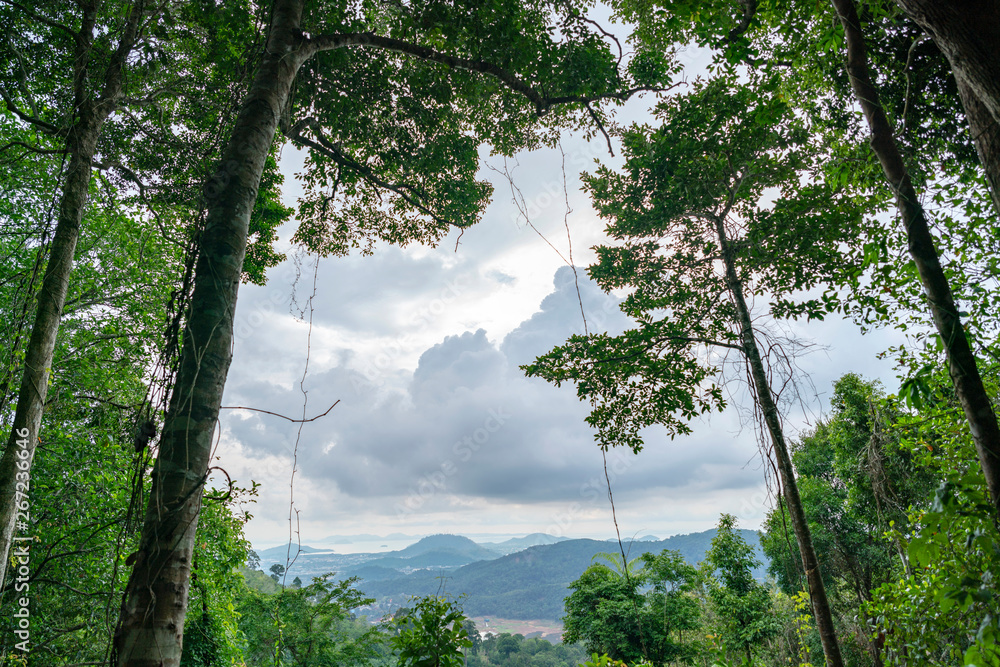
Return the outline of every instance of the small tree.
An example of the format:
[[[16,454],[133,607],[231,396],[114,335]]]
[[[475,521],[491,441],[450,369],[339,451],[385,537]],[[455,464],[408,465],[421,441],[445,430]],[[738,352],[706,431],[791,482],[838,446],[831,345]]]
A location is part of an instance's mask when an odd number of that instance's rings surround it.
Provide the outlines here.
[[[400,667],[458,667],[464,663],[463,649],[473,646],[466,624],[467,620],[457,601],[438,596],[428,596],[416,600],[411,612],[401,619],[398,629],[398,634],[390,639],[391,645],[398,653]]]
[[[622,567],[623,559],[607,558],[609,554],[599,554],[594,558],[604,557],[614,565],[614,569],[599,563],[591,566],[570,586],[574,591],[565,601],[566,616],[563,639],[566,644],[581,640],[589,652],[606,655],[612,659],[630,663],[642,661],[660,664],[690,661],[694,654],[693,646],[684,642],[684,633],[696,630],[700,623],[698,602],[690,593],[698,576],[696,570],[685,562],[678,552],[665,550],[660,555],[646,553]]]
[[[743,654],[747,665],[752,664],[752,648],[778,634],[780,628],[773,612],[771,600],[768,590],[753,578],[752,569],[762,564],[754,555],[754,549],[736,531],[736,518],[728,513],[720,516],[717,535],[713,538],[703,566],[707,577],[708,592],[711,603],[722,622],[721,634],[724,642],[730,650]]]

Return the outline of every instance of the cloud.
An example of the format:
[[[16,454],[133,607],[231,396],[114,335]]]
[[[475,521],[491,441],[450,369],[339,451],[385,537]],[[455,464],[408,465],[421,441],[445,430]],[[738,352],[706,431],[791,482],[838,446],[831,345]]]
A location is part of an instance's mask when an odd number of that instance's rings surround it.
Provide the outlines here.
[[[524,376],[519,367],[583,330],[581,301],[589,330],[618,332],[630,324],[618,309],[619,299],[600,290],[580,268],[576,275],[564,262],[571,257],[579,267],[594,261],[591,246],[604,240],[603,226],[581,192],[577,172],[593,168],[594,158],[609,162],[604,145],[573,138],[564,142],[569,208],[563,188],[563,157],[559,150],[530,156],[514,172],[532,222],[529,227],[511,201],[510,185],[490,172],[497,192],[480,225],[451,235],[437,248],[380,246],[372,256],[323,259],[319,265],[309,324],[313,260],[278,266],[265,287],[242,286],[238,305],[234,356],[223,405],[261,408],[294,418],[313,417],[340,401],[327,417],[300,425],[257,411],[223,410],[219,465],[245,484],[252,478],[265,484],[248,533],[256,542],[287,540],[293,453],[296,457],[294,518],[305,538],[348,532],[555,532],[569,536],[609,536],[613,533],[603,458],[584,420],[588,411],[571,386],[556,387]],[[758,524],[769,501],[754,432],[741,426],[741,412],[731,409],[692,424],[694,435],[672,440],[660,429],[648,429],[642,453],[611,450],[606,462],[624,535],[637,529],[662,535],[713,527],[721,511],[737,512],[748,528]],[[892,367],[873,358],[895,341],[879,333],[861,338],[852,324],[831,318],[822,323],[794,324],[792,333],[831,345],[800,360],[820,394],[829,393],[832,381],[850,369],[881,378],[893,389]],[[731,386],[736,406],[749,407],[749,398],[735,381]],[[795,409],[788,420],[792,426],[814,417]]]
[[[400,522],[417,521],[445,513],[473,515],[484,507],[535,507],[534,517],[543,523],[579,504],[574,519],[606,509],[606,488],[601,455],[584,420],[589,408],[578,401],[572,387],[555,388],[540,380],[525,378],[519,367],[582,329],[581,299],[591,328],[620,330],[626,323],[614,297],[605,294],[580,272],[579,289],[569,266],[556,270],[553,289],[536,312],[495,343],[484,329],[447,336],[424,350],[407,380],[376,384],[352,366],[349,355],[307,376],[308,417],[341,400],[328,417],[303,426],[297,454],[300,481],[326,502],[311,498],[311,512],[324,514],[331,534],[338,519],[362,511],[370,523],[387,523],[397,530]],[[671,441],[655,428],[649,431],[647,449],[638,456],[628,452],[613,452],[618,497],[624,506],[643,503],[647,497],[685,488],[698,493],[751,488],[759,474],[727,463],[752,457],[744,441],[720,435],[716,429],[688,439]],[[249,470],[291,457],[298,426],[262,413],[246,412],[224,416],[224,440],[230,454]],[[297,386],[236,373],[227,387],[226,404],[257,405],[288,416],[301,417],[303,396]]]

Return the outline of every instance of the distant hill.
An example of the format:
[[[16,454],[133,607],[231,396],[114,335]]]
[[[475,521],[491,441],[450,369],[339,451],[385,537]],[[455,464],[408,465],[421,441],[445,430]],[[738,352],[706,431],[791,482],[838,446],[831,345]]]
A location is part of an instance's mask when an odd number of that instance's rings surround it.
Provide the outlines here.
[[[289,575],[300,576],[304,581],[334,571],[339,577],[358,576],[367,580],[381,580],[404,575],[422,569],[435,573],[445,570],[451,570],[477,561],[497,558],[502,554],[484,547],[465,537],[453,535],[433,535],[419,540],[403,549],[384,552],[338,554],[329,549],[321,549],[304,545],[295,562],[289,569]],[[272,563],[286,564],[287,546],[280,546],[258,552],[262,569],[266,571]],[[298,547],[293,544],[291,553],[295,554]]]
[[[507,555],[534,546],[558,543],[570,539],[563,537],[557,537],[544,533],[533,533],[526,536],[518,538],[513,538],[500,542],[495,543],[491,542],[481,542],[480,545],[492,551],[494,551],[502,555]]]
[[[466,537],[447,534],[439,534],[426,537],[411,545],[401,550],[384,553],[384,557],[394,557],[409,559],[430,553],[444,553],[457,555],[466,558],[462,564],[475,561],[495,558],[496,554],[492,551]]]
[[[472,563],[447,573],[421,571],[399,578],[363,581],[360,589],[387,607],[403,605],[409,597],[433,594],[444,588],[450,595],[466,595],[463,606],[469,616],[493,616],[515,619],[561,619],[563,615],[563,600],[568,593],[568,586],[590,565],[595,554],[617,551],[617,542],[579,539],[532,547],[497,559]],[[645,552],[658,553],[664,549],[678,550],[686,561],[694,565],[702,561],[715,533],[715,529],[700,533],[672,537],[661,541],[637,541],[624,544],[629,560]],[[761,561],[757,532],[749,530],[741,530],[743,537],[756,548]],[[764,575],[763,566],[754,574],[761,579]]]

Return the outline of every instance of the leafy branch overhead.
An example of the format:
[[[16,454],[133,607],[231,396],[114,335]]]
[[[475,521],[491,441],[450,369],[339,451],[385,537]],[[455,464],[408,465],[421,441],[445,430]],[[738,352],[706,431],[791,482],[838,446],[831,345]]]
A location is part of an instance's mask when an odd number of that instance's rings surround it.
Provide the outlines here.
[[[476,222],[492,192],[490,184],[477,179],[480,146],[485,143],[501,154],[552,143],[561,129],[583,129],[588,136],[608,132],[608,104],[620,104],[637,93],[667,91],[678,66],[669,55],[642,46],[625,67],[608,46],[608,38],[580,16],[584,8],[568,3],[528,5],[496,1],[446,9],[434,3],[420,3],[332,21],[319,20],[302,35],[295,48],[307,56],[282,117],[281,130],[293,143],[310,149],[297,240],[322,253],[342,254],[353,248],[370,249],[374,240],[436,242],[453,227],[464,228]]]
[[[598,261],[588,272],[604,290],[628,290],[621,309],[636,321],[636,327],[618,336],[599,334],[576,336],[524,368],[528,374],[557,383],[575,381],[579,397],[594,406],[588,419],[601,446],[624,445],[638,451],[642,446],[641,429],[656,424],[664,425],[670,435],[688,433],[687,420],[725,405],[722,390],[715,382],[726,352],[743,350],[742,332],[725,273],[717,225],[723,224],[738,277],[745,289],[768,304],[772,315],[821,318],[840,303],[830,295],[802,300],[801,294],[851,266],[840,249],[856,233],[861,214],[854,202],[822,179],[821,160],[804,127],[768,80],[740,86],[733,80],[721,79],[697,85],[692,93],[663,102],[657,111],[662,127],[633,126],[622,133],[626,164],[621,174],[604,166],[584,180],[615,244],[596,247]]]

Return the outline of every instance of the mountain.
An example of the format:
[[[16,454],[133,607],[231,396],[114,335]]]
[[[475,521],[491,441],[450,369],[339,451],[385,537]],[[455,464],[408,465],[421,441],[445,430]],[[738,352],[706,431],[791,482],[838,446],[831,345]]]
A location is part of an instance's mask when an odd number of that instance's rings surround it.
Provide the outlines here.
[[[378,553],[355,553],[341,554],[329,549],[322,549],[303,545],[295,562],[289,569],[289,574],[301,577],[304,581],[333,571],[341,578],[357,576],[367,580],[382,580],[400,576],[420,570],[427,570],[436,573],[457,568],[477,561],[497,558],[502,554],[478,544],[468,538],[454,535],[433,535],[421,539],[403,549]],[[287,546],[280,546],[258,552],[262,569],[266,571],[274,563],[285,565]],[[297,545],[293,545],[291,553],[296,553]]]
[[[557,537],[544,533],[533,533],[524,537],[518,538],[513,538],[500,542],[495,543],[491,542],[481,542],[480,545],[492,551],[494,551],[502,555],[507,555],[534,546],[552,544],[563,541],[567,541],[569,538],[561,537]]]
[[[492,551],[466,537],[446,534],[438,534],[426,537],[411,545],[401,550],[384,553],[385,557],[397,557],[407,559],[433,552],[454,554],[466,558],[465,563],[481,560],[496,558],[496,554]]]
[[[617,551],[617,543],[610,544],[605,541],[578,539],[536,546],[499,558],[472,563],[447,573],[420,571],[399,578],[363,581],[359,586],[366,594],[377,599],[385,611],[402,604],[410,597],[437,593],[443,588],[450,594],[456,596],[465,595],[463,606],[469,616],[492,616],[514,619],[561,619],[563,615],[563,600],[569,592],[568,587],[590,565],[595,554]],[[715,533],[714,529],[706,532],[671,537],[665,540],[625,542],[624,546],[629,561],[645,552],[658,553],[664,549],[678,550],[686,561],[694,565],[702,561]],[[762,561],[757,532],[743,529],[742,535],[756,550]],[[764,579],[763,567],[754,572],[758,579]]]

